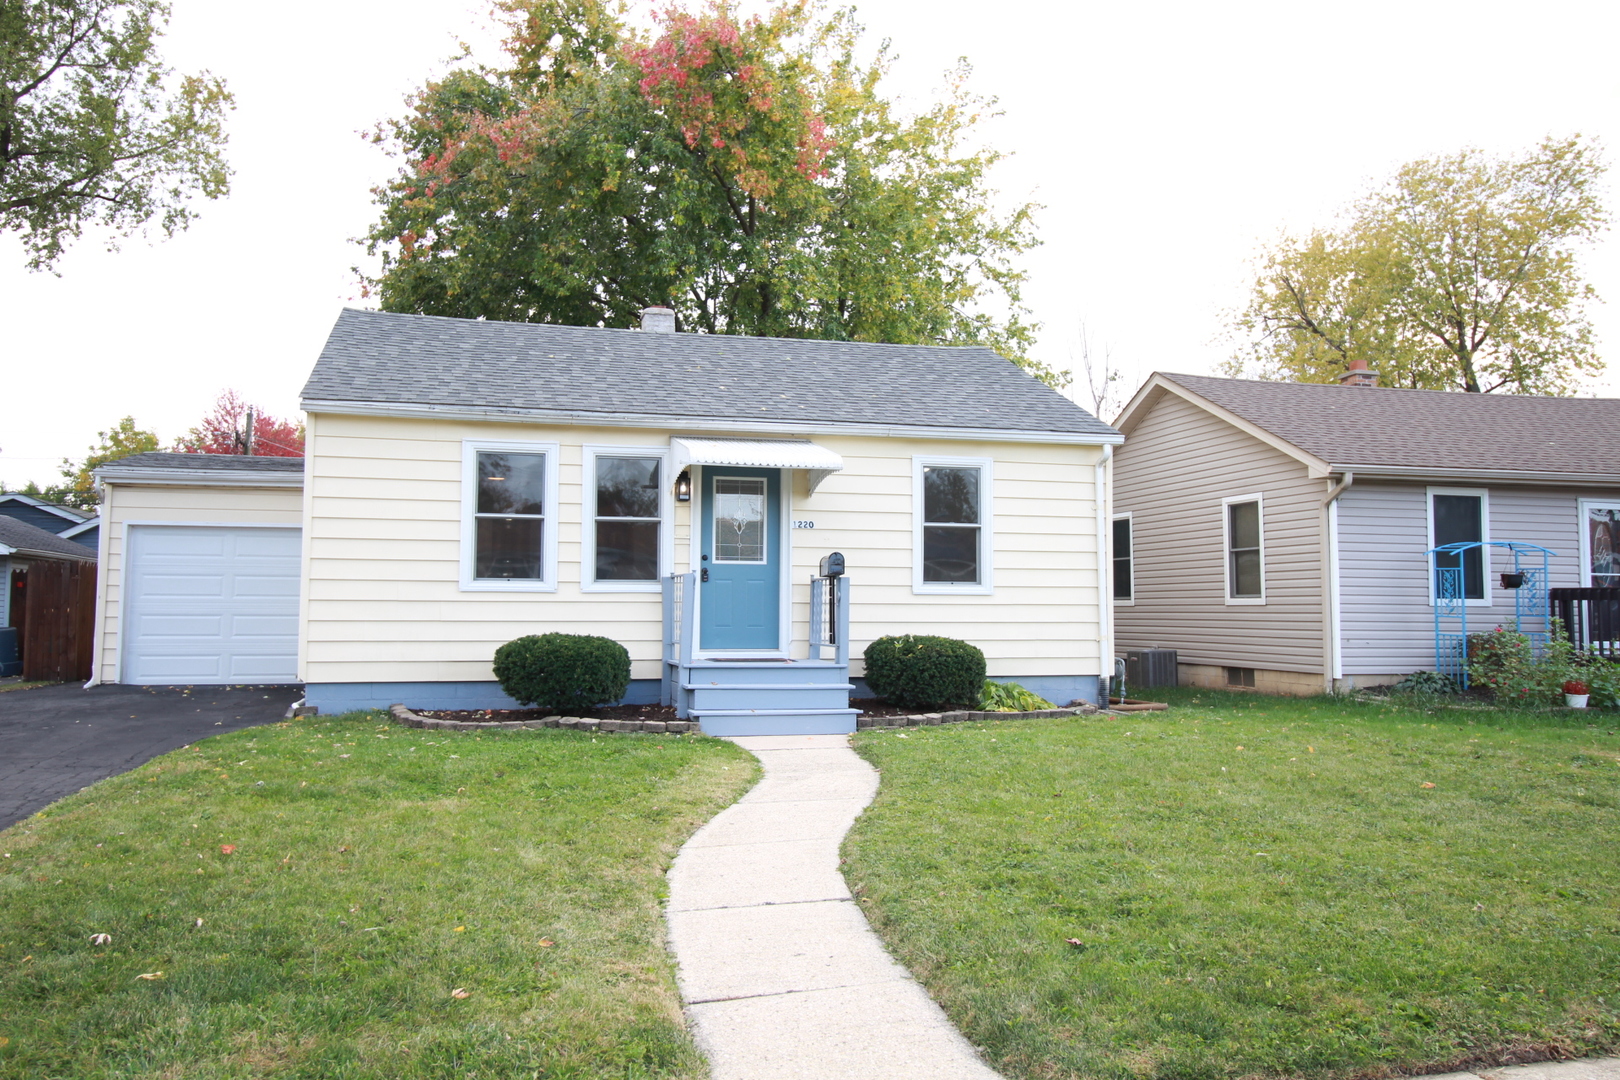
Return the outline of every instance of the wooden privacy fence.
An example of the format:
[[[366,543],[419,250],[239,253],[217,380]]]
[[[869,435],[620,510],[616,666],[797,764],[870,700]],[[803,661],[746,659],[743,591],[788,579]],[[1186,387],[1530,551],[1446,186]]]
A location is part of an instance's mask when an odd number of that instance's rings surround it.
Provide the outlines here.
[[[22,631],[22,679],[30,681],[81,681],[90,678],[95,609],[97,564],[88,562],[35,561],[28,567]]]

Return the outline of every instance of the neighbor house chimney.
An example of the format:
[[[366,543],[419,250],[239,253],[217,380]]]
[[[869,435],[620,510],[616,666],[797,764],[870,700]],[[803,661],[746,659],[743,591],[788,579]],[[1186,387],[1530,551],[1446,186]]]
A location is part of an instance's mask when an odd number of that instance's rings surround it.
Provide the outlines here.
[[[641,329],[646,332],[665,333],[676,333],[676,321],[675,312],[670,308],[659,306],[653,306],[641,310]]]
[[[1348,368],[1340,377],[1341,386],[1367,387],[1376,387],[1378,383],[1378,374],[1368,369],[1366,361],[1358,357],[1348,361]]]

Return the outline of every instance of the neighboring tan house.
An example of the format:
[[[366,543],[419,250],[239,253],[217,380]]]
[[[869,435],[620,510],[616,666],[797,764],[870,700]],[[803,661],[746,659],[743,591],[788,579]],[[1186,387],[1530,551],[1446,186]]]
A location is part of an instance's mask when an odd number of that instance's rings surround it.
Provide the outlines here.
[[[1620,586],[1620,400],[1471,394],[1379,388],[1365,371],[1349,373],[1347,386],[1302,384],[1155,373],[1115,421],[1128,440],[1115,456],[1113,559],[1117,650],[1175,649],[1182,683],[1302,693],[1389,683],[1412,671],[1435,669],[1434,567],[1426,551],[1445,543],[1516,541],[1551,549],[1549,585],[1556,587]],[[1502,548],[1485,547],[1465,557],[1469,629],[1487,630],[1512,619],[1515,594],[1499,582],[1512,560]]]
[[[24,522],[75,542],[94,551],[99,545],[99,518],[96,514],[14,492],[0,492],[0,515]]]
[[[189,681],[243,681],[247,674],[206,660],[230,652],[228,612],[173,648],[176,661],[154,669],[137,590],[122,614],[119,581],[139,582],[171,550],[209,559],[203,578],[226,574],[249,542],[269,553],[279,528],[301,527],[301,568],[274,580],[298,594],[296,666],[310,704],[328,712],[401,703],[430,708],[511,707],[490,671],[493,651],[509,639],[550,630],[603,635],[624,644],[632,656],[631,702],[668,698],[712,732],[852,730],[849,689],[867,642],[892,633],[942,634],[969,640],[986,652],[990,677],[1016,681],[1056,701],[1095,700],[1110,656],[1101,556],[1107,537],[1108,458],[1120,435],[991,350],[674,333],[672,313],[649,308],[640,331],[506,323],[343,311],[305,388],[306,472],[245,458],[207,478],[180,455],[142,455],[100,469],[111,533],[98,674],[103,681],[174,681],[180,652],[197,660]],[[819,576],[821,560],[836,551],[846,557],[843,583]]]

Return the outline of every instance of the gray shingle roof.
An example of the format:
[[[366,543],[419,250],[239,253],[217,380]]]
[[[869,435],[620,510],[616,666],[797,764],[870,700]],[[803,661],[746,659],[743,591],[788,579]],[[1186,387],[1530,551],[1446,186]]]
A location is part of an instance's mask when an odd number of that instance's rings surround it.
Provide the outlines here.
[[[161,469],[257,472],[303,473],[305,459],[301,457],[225,455],[164,452],[149,452],[120,458],[101,467],[97,472],[116,471],[123,469]]]
[[[672,428],[696,420],[764,424],[857,424],[1008,430],[1110,436],[1114,430],[988,348],[893,345],[588,328],[472,320],[344,309],[303,391],[304,403],[368,403],[600,415],[605,423],[617,415],[668,419]]]
[[[94,560],[95,552],[84,545],[60,537],[48,531],[10,517],[0,517],[0,545],[35,553],[49,553],[83,559],[87,556]]]
[[[1176,374],[1162,376],[1329,463],[1424,469],[1475,469],[1620,477],[1620,399],[1479,394],[1230,379]]]

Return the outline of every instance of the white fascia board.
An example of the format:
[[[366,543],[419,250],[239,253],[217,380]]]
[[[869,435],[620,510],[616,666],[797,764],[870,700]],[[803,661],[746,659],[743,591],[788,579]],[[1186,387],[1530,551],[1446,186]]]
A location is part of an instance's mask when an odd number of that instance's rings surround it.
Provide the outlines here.
[[[240,470],[210,470],[139,468],[123,469],[107,468],[96,470],[94,475],[99,482],[106,484],[126,484],[172,486],[217,486],[302,488],[305,483],[303,473],[263,472]]]
[[[92,528],[98,527],[101,523],[99,515],[86,519],[57,535],[65,539],[70,539]]]
[[[1610,487],[1620,484],[1620,474],[1594,474],[1521,470],[1462,468],[1419,468],[1415,467],[1359,464],[1334,464],[1330,466],[1332,472],[1352,471],[1360,478],[1368,477],[1420,481],[1432,480],[1453,483],[1480,482],[1485,481],[1531,483],[1576,487]]]
[[[1173,394],[1267,445],[1304,464],[1311,478],[1325,478],[1338,468],[1311,453],[1222,407],[1155,371],[1125,407],[1113,425],[1126,434],[1140,416],[1164,393]]]
[[[345,402],[305,399],[300,403],[304,412],[384,417],[581,426],[639,428],[731,433],[764,432],[801,436],[832,435],[921,438],[985,442],[1044,443],[1098,446],[1123,443],[1123,435],[875,424],[771,422],[742,417],[731,419],[704,419],[636,414],[589,413],[563,410],[526,410],[389,403]]]

